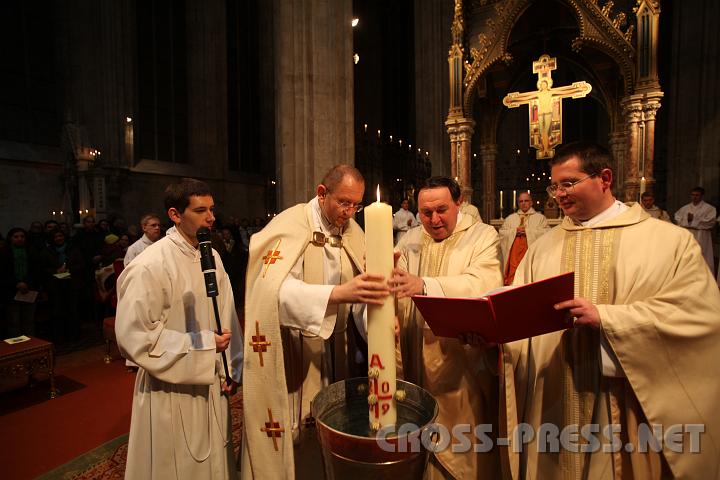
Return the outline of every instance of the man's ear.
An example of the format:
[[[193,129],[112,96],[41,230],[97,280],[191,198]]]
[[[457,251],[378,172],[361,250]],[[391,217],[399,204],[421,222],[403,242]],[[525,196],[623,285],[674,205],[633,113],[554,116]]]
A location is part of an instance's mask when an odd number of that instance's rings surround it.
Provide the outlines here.
[[[327,188],[326,186],[322,184],[318,184],[316,192],[317,192],[317,196],[320,198],[324,198],[327,194]]]
[[[601,171],[600,175],[603,185],[604,188],[609,189],[611,188],[612,184],[613,177],[613,173],[611,169],[607,168],[606,168]]]
[[[176,224],[180,222],[180,213],[175,207],[171,207],[168,211],[167,213],[169,218]]]

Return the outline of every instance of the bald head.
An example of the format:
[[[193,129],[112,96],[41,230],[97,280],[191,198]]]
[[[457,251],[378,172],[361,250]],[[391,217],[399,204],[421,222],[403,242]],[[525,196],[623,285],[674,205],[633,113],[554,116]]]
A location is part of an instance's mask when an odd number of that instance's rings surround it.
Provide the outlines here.
[[[345,177],[349,177],[356,183],[364,185],[364,178],[358,169],[350,165],[344,164],[340,164],[333,167],[326,173],[320,184],[325,186],[328,192],[333,192],[341,184]]]

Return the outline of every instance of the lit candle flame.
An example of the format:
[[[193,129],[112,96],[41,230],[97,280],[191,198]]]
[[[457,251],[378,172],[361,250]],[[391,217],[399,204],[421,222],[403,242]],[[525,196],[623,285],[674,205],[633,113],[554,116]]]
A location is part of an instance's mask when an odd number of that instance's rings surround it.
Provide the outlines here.
[[[379,185],[378,183],[377,190],[377,201],[379,204],[380,200],[380,194]]]

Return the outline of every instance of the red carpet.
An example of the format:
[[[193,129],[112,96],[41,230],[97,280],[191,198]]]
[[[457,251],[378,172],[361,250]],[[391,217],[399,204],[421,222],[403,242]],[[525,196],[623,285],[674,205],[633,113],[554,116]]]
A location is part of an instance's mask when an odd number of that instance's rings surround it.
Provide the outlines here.
[[[127,454],[127,435],[123,435],[103,445],[42,476],[39,480],[122,480],[124,476]],[[242,394],[237,394],[231,399],[232,429],[233,445],[236,458],[238,458],[241,444],[242,426]]]
[[[3,446],[0,450],[0,464],[2,468],[2,478],[6,480],[34,478],[59,466],[129,431],[134,374],[126,372],[124,361],[117,360],[109,364],[104,364],[97,348],[82,352],[94,358],[88,363],[69,366],[65,368],[58,367],[56,373],[61,394],[51,401],[47,396],[48,382],[42,382],[31,388],[25,387],[0,394],[0,436],[3,440]],[[62,366],[62,357],[58,360]]]

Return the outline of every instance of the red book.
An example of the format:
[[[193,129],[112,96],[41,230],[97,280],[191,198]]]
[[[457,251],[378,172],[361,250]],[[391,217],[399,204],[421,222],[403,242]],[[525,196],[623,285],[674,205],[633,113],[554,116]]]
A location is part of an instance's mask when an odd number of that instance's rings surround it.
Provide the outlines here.
[[[480,334],[488,343],[506,343],[572,327],[572,319],[567,316],[566,310],[555,310],[554,305],[560,302],[573,299],[574,272],[559,275],[521,286],[503,290],[478,298],[462,298],[415,296],[411,297],[428,325],[436,336],[441,337],[456,338],[461,334],[473,332]]]

